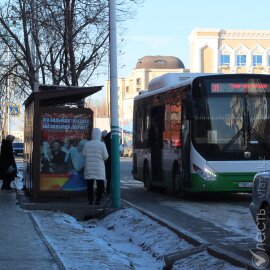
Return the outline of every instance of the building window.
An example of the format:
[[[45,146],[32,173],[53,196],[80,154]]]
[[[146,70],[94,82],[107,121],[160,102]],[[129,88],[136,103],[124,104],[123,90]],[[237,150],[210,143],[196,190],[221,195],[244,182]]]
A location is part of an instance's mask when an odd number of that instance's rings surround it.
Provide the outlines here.
[[[221,60],[220,61],[221,65],[230,65],[230,55],[221,55]]]
[[[153,62],[157,65],[162,65],[166,64],[166,61],[162,60],[157,60]]]
[[[138,87],[136,89],[137,93],[138,92],[142,89]]]
[[[129,91],[129,86],[126,86],[126,93],[130,92]]]
[[[141,78],[137,78],[136,80],[136,84],[139,85],[141,85]]]
[[[237,66],[246,66],[246,55],[237,55]]]
[[[258,66],[262,65],[262,55],[253,55],[252,58],[252,65],[254,66]]]

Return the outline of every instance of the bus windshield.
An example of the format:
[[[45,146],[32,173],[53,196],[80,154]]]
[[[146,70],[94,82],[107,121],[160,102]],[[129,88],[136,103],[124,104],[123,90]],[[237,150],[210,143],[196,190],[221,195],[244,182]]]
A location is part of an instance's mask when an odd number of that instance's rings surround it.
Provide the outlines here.
[[[252,91],[248,92],[243,90],[239,92],[235,91],[224,92],[216,94],[211,90],[207,89],[203,89],[203,84],[200,84],[200,89],[194,96],[194,119],[192,122],[192,134],[193,144],[197,151],[203,155],[208,160],[243,160],[248,157],[243,152],[249,152],[248,159],[254,159],[265,158],[269,159],[270,147],[270,93],[261,89],[255,92],[254,85]],[[219,88],[215,85],[215,89]],[[245,83],[244,87],[241,89],[245,89]]]

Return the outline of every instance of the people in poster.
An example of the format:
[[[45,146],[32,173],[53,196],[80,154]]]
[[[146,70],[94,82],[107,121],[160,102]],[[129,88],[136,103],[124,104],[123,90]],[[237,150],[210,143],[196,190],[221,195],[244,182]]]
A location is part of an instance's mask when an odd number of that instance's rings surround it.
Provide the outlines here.
[[[84,144],[88,141],[85,139],[81,139],[83,140],[80,140],[76,147],[71,147],[69,155],[70,157],[70,161],[72,168],[73,169],[77,171],[77,172],[82,174],[83,173],[83,169],[85,165],[85,159],[82,154],[82,150],[84,146]]]
[[[41,173],[51,173],[53,172],[52,167],[52,154],[49,142],[48,141],[44,141],[42,142],[41,153]]]
[[[66,175],[66,179],[65,183],[60,188],[64,190],[78,189],[82,189],[86,188],[86,183],[84,179],[84,173],[85,159],[82,155],[82,150],[87,140],[82,138],[77,144],[75,139],[65,139],[65,141],[55,140],[50,145],[48,141],[43,141],[41,149],[41,173],[48,174],[52,174],[52,177],[57,174]],[[57,185],[53,185],[54,189],[59,188],[59,185],[55,184]]]
[[[84,146],[84,144],[88,141],[85,139],[83,139],[78,142],[76,146],[71,147],[69,154],[68,162],[69,166],[69,178],[67,182],[63,185],[63,189],[74,189],[75,187],[80,188],[78,187],[82,188],[86,187],[86,182],[84,178],[84,173],[85,159],[82,154],[82,150]]]
[[[90,135],[92,127],[89,115],[85,114],[76,115],[72,113],[63,114],[53,113],[42,113],[41,130],[41,141],[40,164],[40,190],[86,190],[86,182],[84,178],[84,172],[85,160],[81,153],[85,143]]]
[[[69,156],[71,148],[73,145],[72,140],[70,139],[66,139],[68,138],[64,139],[64,144],[62,148],[62,151],[65,152],[65,163],[69,162],[68,161]]]
[[[54,173],[65,173],[66,171],[66,166],[65,159],[66,153],[61,150],[62,148],[62,144],[59,140],[55,140],[52,145],[53,146],[52,155],[52,161],[51,159],[52,165],[52,169]]]

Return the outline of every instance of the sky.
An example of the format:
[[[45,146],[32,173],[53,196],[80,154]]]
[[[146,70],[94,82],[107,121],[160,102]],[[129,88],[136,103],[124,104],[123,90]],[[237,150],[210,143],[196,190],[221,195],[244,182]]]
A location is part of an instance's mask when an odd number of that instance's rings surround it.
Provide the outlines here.
[[[144,56],[151,55],[155,55],[174,56],[179,58],[184,64],[186,68],[189,68],[189,36],[192,31],[197,28],[213,28],[233,30],[270,30],[270,21],[269,16],[270,4],[270,0],[261,0],[256,2],[249,0],[227,0],[222,2],[214,0],[206,0],[202,1],[198,0],[166,0],[145,0],[144,3],[136,8],[136,14],[133,19],[125,22],[125,26],[126,30],[122,37],[118,36],[118,52],[121,51],[117,58],[118,68],[118,77],[125,77],[131,74],[132,69],[135,68],[137,61]],[[101,93],[94,95],[98,97],[105,95],[105,86]],[[105,80],[110,79],[106,76],[101,83],[105,85]]]
[[[211,28],[249,30],[270,30],[270,22],[269,18],[270,0],[261,0],[256,3],[254,1],[238,0],[228,0],[224,1],[208,0],[201,1],[197,0],[169,0],[165,1],[159,0],[145,0],[143,6],[137,8],[137,13],[134,18],[126,23],[126,31],[124,35],[123,49],[120,42],[119,46],[124,54],[118,57],[118,73],[119,77],[124,77],[130,74],[132,69],[135,68],[138,59],[148,55],[160,55],[175,56],[181,59],[187,69],[189,66],[189,36],[192,30],[196,28]]]

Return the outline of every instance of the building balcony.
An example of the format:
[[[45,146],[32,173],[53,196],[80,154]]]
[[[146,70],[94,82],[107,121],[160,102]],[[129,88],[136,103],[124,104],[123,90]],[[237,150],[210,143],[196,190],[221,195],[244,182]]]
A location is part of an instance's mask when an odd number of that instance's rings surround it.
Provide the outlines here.
[[[265,67],[261,65],[257,65],[253,67],[256,69],[263,69]]]

